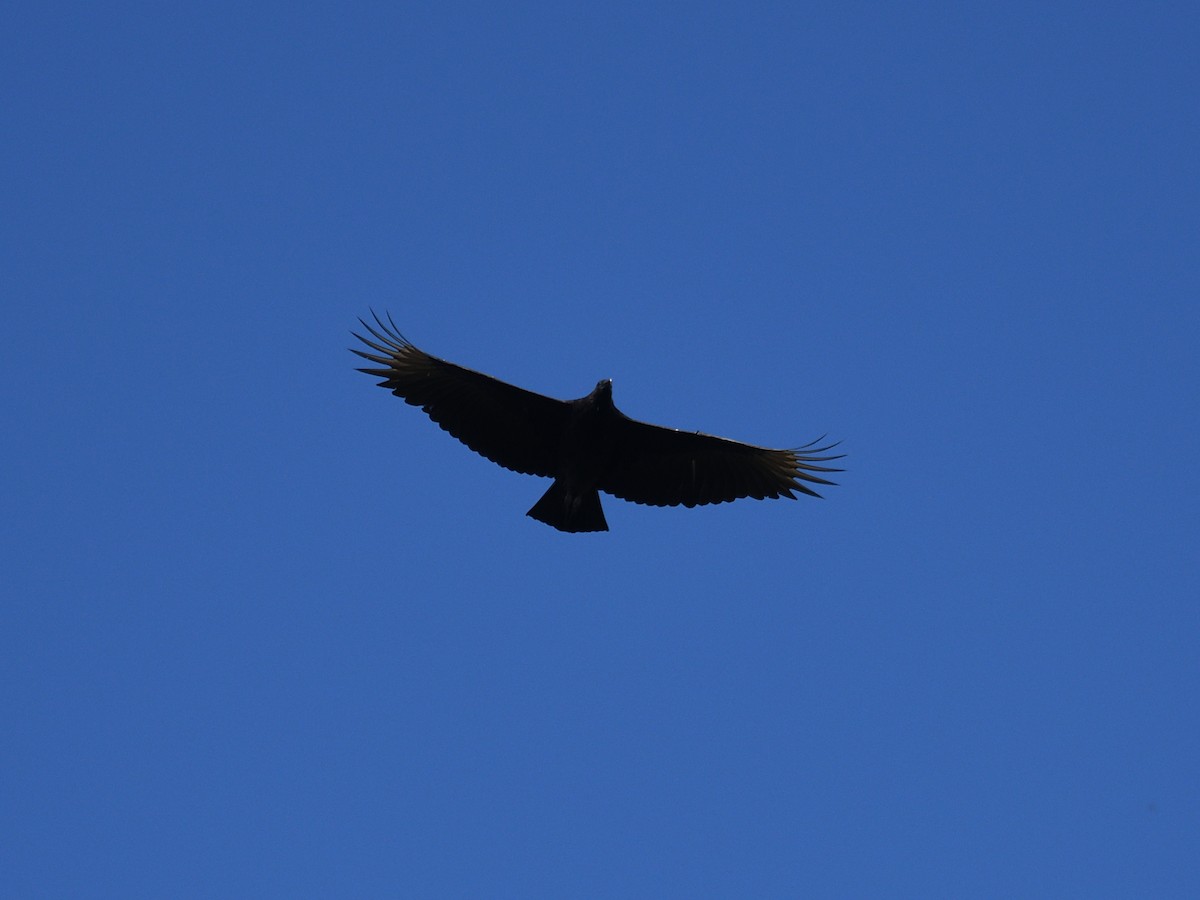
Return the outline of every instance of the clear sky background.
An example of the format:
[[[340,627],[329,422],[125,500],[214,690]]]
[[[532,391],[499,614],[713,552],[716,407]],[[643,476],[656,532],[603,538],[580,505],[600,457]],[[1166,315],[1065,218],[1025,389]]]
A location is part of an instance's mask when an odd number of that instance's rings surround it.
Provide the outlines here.
[[[2,30],[0,469],[0,895],[7,897],[657,896],[1200,897],[1200,352],[1200,16],[1194,4],[46,4],[10,6]],[[637,418],[773,446],[841,439],[847,470],[823,498],[662,510],[605,499],[610,534],[565,536],[524,516],[548,482],[501,471],[355,371],[349,331],[370,308],[389,311],[420,348],[546,394],[575,398],[610,376],[619,408]]]

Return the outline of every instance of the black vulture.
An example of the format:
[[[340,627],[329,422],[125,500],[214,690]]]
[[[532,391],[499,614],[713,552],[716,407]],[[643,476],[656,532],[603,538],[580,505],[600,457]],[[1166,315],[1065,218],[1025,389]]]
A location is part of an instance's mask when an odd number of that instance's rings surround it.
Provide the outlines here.
[[[824,455],[837,444],[815,446],[819,440],[794,449],[768,449],[705,434],[651,425],[626,417],[612,403],[612,380],[601,380],[589,395],[567,402],[540,395],[432,356],[418,349],[399,332],[389,314],[387,324],[374,313],[375,325],[360,319],[370,338],[351,332],[374,353],[353,348],[353,352],[379,366],[358,370],[381,379],[380,385],[412,405],[420,407],[433,421],[471,449],[503,467],[521,473],[553,478],[553,484],[526,514],[564,532],[608,531],[598,491],[640,504],[691,507],[748,498],[794,498],[793,491],[820,496],[809,484],[833,485],[819,474],[843,471],[823,465],[843,455]]]

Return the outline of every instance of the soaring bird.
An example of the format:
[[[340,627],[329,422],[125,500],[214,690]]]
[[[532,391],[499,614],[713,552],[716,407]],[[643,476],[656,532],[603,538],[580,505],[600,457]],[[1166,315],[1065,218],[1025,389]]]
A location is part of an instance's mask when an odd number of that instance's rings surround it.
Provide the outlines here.
[[[837,444],[815,446],[820,440],[792,449],[767,449],[706,434],[662,427],[627,418],[613,404],[611,379],[600,380],[589,395],[564,402],[523,389],[422,352],[402,335],[389,315],[386,323],[372,311],[375,324],[358,319],[371,337],[351,333],[370,349],[351,351],[377,366],[358,370],[381,379],[379,385],[424,411],[436,424],[473,450],[506,469],[554,479],[548,490],[526,514],[563,532],[608,531],[598,491],[640,504],[691,507],[748,498],[795,498],[793,491],[820,497],[810,484],[833,485],[821,475],[843,470],[824,465],[844,455],[824,455]]]

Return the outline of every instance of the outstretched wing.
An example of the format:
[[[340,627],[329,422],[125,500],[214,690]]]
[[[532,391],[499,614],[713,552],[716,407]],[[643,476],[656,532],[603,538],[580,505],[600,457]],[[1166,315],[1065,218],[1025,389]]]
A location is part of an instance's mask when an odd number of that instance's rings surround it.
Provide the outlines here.
[[[372,338],[353,334],[375,353],[351,348],[353,352],[382,368],[363,368],[358,371],[384,379],[379,383],[409,404],[420,407],[438,425],[473,450],[505,468],[522,473],[555,477],[559,441],[569,412],[568,404],[512,385],[424,353],[402,336],[389,316],[387,325],[372,311],[376,326],[359,319]]]
[[[793,449],[763,448],[697,432],[687,432],[648,424],[620,415],[615,427],[613,463],[598,485],[601,490],[628,501],[657,506],[692,506],[726,502],[741,498],[794,498],[793,491],[820,497],[808,484],[829,485],[835,484],[816,474],[842,471],[821,464],[839,459],[842,455],[824,455],[837,444],[815,447],[815,442]]]

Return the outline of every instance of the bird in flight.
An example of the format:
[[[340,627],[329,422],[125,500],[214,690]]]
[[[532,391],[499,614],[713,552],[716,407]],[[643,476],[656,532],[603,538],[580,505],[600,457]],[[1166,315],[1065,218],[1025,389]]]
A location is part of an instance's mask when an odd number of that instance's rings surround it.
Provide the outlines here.
[[[598,491],[637,503],[658,506],[693,506],[726,502],[741,498],[795,498],[794,491],[816,497],[820,496],[809,484],[833,485],[820,475],[843,470],[822,465],[843,457],[825,454],[837,444],[814,446],[819,440],[794,449],[768,449],[701,433],[656,426],[626,417],[613,405],[611,380],[601,380],[588,396],[566,402],[534,393],[430,355],[417,348],[400,333],[389,315],[386,323],[373,311],[374,325],[359,318],[369,337],[351,333],[370,349],[351,351],[377,366],[358,370],[381,379],[378,384],[423,411],[439,426],[474,451],[507,469],[554,479],[548,490],[526,514],[563,532],[608,531]]]

